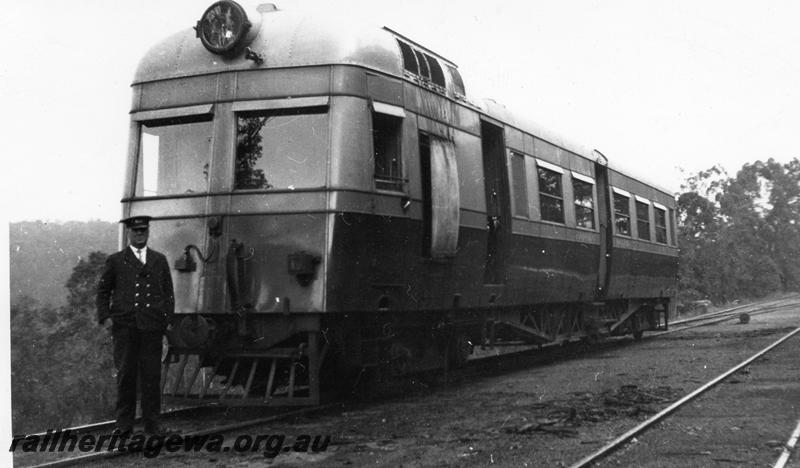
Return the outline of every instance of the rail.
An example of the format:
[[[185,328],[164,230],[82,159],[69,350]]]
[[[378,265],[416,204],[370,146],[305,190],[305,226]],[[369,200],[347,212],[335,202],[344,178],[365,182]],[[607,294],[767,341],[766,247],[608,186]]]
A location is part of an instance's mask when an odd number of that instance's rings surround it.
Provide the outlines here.
[[[275,421],[290,417],[303,415],[328,409],[337,406],[336,402],[328,405],[322,405],[299,409],[265,417],[252,419],[224,425],[216,426],[196,431],[178,434],[185,438],[202,436],[229,432]],[[140,453],[139,451],[113,450],[88,454],[75,457],[64,458],[50,462],[35,465],[31,465],[31,468],[50,468],[80,465],[101,460]]]
[[[618,449],[635,436],[643,432],[675,411],[725,380],[730,376],[755,361],[800,332],[800,327],[798,327],[744,361],[743,361],[707,383],[640,424],[626,432],[593,453],[573,464],[570,468],[580,468],[590,466]]]

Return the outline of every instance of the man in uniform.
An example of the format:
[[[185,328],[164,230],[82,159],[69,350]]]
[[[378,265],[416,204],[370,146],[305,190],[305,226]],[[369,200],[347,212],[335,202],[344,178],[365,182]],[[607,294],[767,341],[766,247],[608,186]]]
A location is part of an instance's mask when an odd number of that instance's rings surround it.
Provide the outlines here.
[[[102,326],[110,317],[114,352],[114,359],[117,375],[116,432],[129,435],[133,429],[137,400],[137,377],[140,381],[142,417],[146,434],[162,434],[166,431],[159,425],[160,403],[160,378],[162,347],[162,336],[172,321],[174,313],[174,294],[169,265],[164,255],[147,247],[150,216],[135,216],[119,221],[125,224],[130,245],[121,251],[108,256],[98,287],[96,302],[99,322]]]

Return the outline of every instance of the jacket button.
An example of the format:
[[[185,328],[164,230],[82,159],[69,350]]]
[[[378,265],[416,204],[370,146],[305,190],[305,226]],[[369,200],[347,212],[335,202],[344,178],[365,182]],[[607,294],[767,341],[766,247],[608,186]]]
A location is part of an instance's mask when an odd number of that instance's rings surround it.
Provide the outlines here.
[[[139,293],[135,293],[135,297],[138,297],[139,295]]]
[[[136,308],[137,307],[139,306],[139,305],[138,301],[137,303],[134,304]]]
[[[136,283],[135,286],[138,287],[140,286],[140,283]]]
[[[150,306],[150,304],[146,304],[146,307],[149,308]]]

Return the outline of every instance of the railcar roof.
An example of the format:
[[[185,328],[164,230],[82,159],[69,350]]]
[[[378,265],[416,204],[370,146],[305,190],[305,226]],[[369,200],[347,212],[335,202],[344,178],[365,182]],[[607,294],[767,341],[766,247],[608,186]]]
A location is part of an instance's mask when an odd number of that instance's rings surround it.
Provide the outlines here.
[[[402,61],[398,47],[391,33],[377,26],[342,17],[333,21],[328,17],[307,16],[301,12],[279,10],[264,13],[259,33],[249,47],[263,55],[265,67],[293,67],[332,64],[349,64],[363,66],[397,76],[403,77]],[[253,62],[244,58],[242,53],[231,59],[209,53],[202,45],[193,28],[190,27],[160,42],[149,51],[141,61],[135,75],[134,83],[227,71],[250,70],[257,66]]]
[[[306,12],[279,9],[263,13],[261,29],[249,47],[262,54],[266,67],[275,68],[338,64],[347,64],[361,66],[401,78],[404,76],[402,56],[395,37],[406,38],[387,28],[342,16],[333,19],[328,15],[311,15]],[[153,46],[140,62],[135,74],[134,84],[183,77],[222,72],[251,70],[258,65],[240,55],[229,58],[209,53],[202,45],[193,27],[188,27]],[[595,156],[590,148],[568,139],[538,124],[513,113],[491,99],[476,99],[469,95],[469,85],[467,81],[467,100],[489,116],[583,157],[593,160]],[[640,177],[633,178],[671,196],[671,192]],[[452,62],[429,50],[424,49],[443,63],[454,66]],[[626,176],[629,171],[621,171],[612,164],[608,167]]]

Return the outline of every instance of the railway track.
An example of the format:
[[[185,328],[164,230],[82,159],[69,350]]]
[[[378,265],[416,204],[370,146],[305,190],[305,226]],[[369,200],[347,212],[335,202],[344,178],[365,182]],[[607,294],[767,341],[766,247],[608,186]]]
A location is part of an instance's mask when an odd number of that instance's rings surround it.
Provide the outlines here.
[[[658,336],[669,333],[685,330],[691,328],[720,323],[740,317],[744,314],[750,316],[754,316],[769,313],[790,306],[800,305],[800,301],[796,296],[788,297],[764,303],[746,304],[679,320],[672,321],[669,325],[673,327],[678,326],[665,332],[657,333],[647,336]]]
[[[577,342],[570,343],[565,346],[550,346],[535,352],[529,350],[469,362],[465,368],[449,371],[443,380],[439,370],[439,381],[446,385],[453,382],[466,381],[478,375],[496,374],[569,359],[598,351],[625,347],[631,343],[630,337],[614,339],[587,347]],[[182,437],[189,437],[228,432],[326,409],[336,405],[346,405],[346,401],[330,405],[288,411],[272,408],[266,409],[268,414],[260,414],[254,417],[252,407],[247,415],[220,415],[225,409],[218,407],[199,407],[187,408],[165,413],[165,423],[173,428],[177,424]],[[766,303],[745,305],[673,322],[677,327],[665,332],[646,335],[645,339],[657,338],[662,335],[736,319],[742,312],[754,316],[782,310],[787,307],[800,305],[798,298],[789,298]],[[67,457],[63,454],[46,454],[36,453],[37,457],[15,456],[15,464],[19,466],[71,466],[126,455],[126,452],[112,451],[103,451],[75,457]],[[69,429],[77,433],[109,433],[113,427],[113,420]],[[417,384],[421,381],[415,377],[411,377]],[[181,422],[182,417],[190,422]],[[244,418],[235,422],[224,422]],[[238,409],[227,408],[232,412]],[[387,398],[380,398],[384,403]]]
[[[486,373],[506,372],[514,369],[557,362],[566,359],[570,359],[594,352],[623,347],[631,343],[632,338],[628,336],[622,337],[610,337],[605,340],[587,347],[584,342],[577,340],[559,344],[552,344],[541,347],[534,346],[515,352],[469,361],[469,366],[453,372],[452,377],[457,378],[470,377]],[[800,298],[794,296],[764,303],[747,304],[671,322],[669,330],[647,334],[643,335],[643,340],[655,339],[662,336],[739,319],[741,314],[746,313],[750,317],[776,312],[792,306],[800,306]]]
[[[668,330],[647,335],[647,337],[652,338],[683,331],[690,329],[722,323],[738,319],[742,320],[745,315],[747,321],[751,317],[783,310],[787,307],[800,305],[800,301],[796,299],[788,299],[771,303],[756,305],[740,306],[728,309],[673,322],[671,324],[672,328]]]
[[[463,422],[454,422],[450,416],[443,416],[452,425],[464,429],[462,445],[438,432],[438,438],[451,444],[450,454],[470,460],[519,466],[527,462],[529,466],[552,466],[577,459],[575,448],[605,443],[610,435],[623,433],[638,422],[630,422],[660,410],[769,343],[797,323],[787,312],[796,310],[800,303],[797,297],[736,307],[679,322],[670,335],[649,334],[640,342],[634,342],[630,336],[611,339],[581,351],[582,345],[546,348],[543,352],[519,355],[520,365],[502,363],[506,368],[496,371],[487,366],[492,374],[517,374],[510,379],[502,378],[490,388],[482,384],[484,375],[457,387],[474,388],[478,394],[493,395],[479,405],[466,404],[471,411],[455,410]],[[416,453],[433,430],[426,429],[411,443],[396,450]],[[682,349],[671,359],[676,364],[660,368],[655,354],[665,355],[672,346]],[[443,390],[453,400],[471,402],[474,394],[469,391]],[[368,457],[352,452],[335,460],[359,460],[353,464],[380,460],[380,456]],[[743,313],[762,317],[744,325],[724,325],[725,321],[735,320]],[[425,451],[434,460],[446,464],[454,460],[439,458],[442,449],[435,447]],[[362,439],[373,440],[382,438],[371,431],[360,432]],[[417,415],[415,424],[424,426],[431,420]],[[549,379],[552,373],[555,384],[538,384],[537,379]],[[731,342],[738,344],[728,354],[715,350],[729,347]],[[698,328],[721,323],[723,327],[710,327],[710,331],[697,332]],[[412,414],[416,405],[400,402]],[[387,417],[399,417],[393,410],[383,410]],[[485,412],[485,417],[469,419],[472,414]],[[583,382],[599,378],[602,383],[594,385]],[[571,370],[565,373],[555,370],[563,365]],[[632,387],[630,394],[613,390]],[[715,463],[698,465],[695,459],[688,466],[709,466]],[[665,466],[652,459],[649,466]],[[537,461],[519,456],[523,451]],[[585,358],[596,366],[580,364]],[[623,466],[644,466],[636,462]],[[402,461],[417,459],[407,455]],[[427,402],[419,405],[424,408],[431,405]],[[653,396],[649,401],[639,397]],[[484,410],[494,404],[495,410]],[[579,446],[574,437],[581,437]],[[549,370],[536,370],[540,366]]]
[[[164,413],[164,419],[182,440],[190,440],[210,435],[225,434],[255,426],[288,418],[305,415],[326,410],[338,404],[330,404],[289,410],[285,408],[227,408],[203,406]],[[15,465],[30,467],[56,467],[77,466],[118,457],[128,456],[142,453],[141,450],[128,451],[101,447],[94,452],[70,456],[79,450],[68,452],[15,452]],[[96,437],[110,433],[114,425],[113,420],[61,430],[75,431],[75,434],[90,434]],[[247,412],[249,416],[242,420],[236,420]],[[38,433],[33,435],[44,437],[48,433]],[[223,412],[229,413],[224,415],[219,415]],[[253,417],[254,412],[257,416]]]
[[[115,425],[115,421],[110,420],[100,422],[66,428],[61,430],[77,434],[83,434],[93,432],[110,431],[114,429]],[[161,418],[166,421],[170,420],[176,417],[186,416],[212,408],[208,406],[195,406],[193,407],[179,408],[161,412]],[[44,437],[48,434],[45,431],[40,433],[28,434],[30,436]],[[137,416],[135,423],[141,423],[141,418]]]
[[[738,372],[757,361],[800,333],[800,327],[793,330],[738,364],[734,366],[641,423],[621,435],[594,452],[571,465],[571,468],[579,468],[593,466],[603,459],[625,447],[633,438],[652,428],[683,407],[694,401],[713,388],[725,381]],[[792,433],[789,443],[792,447],[798,436]],[[800,434],[800,425],[794,432]],[[780,457],[788,459],[788,453]]]

